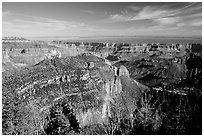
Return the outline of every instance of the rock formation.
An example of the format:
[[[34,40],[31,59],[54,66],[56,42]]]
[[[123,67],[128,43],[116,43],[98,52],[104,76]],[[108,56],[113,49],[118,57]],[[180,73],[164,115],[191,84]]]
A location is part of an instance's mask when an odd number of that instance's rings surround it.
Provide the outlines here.
[[[56,57],[61,58],[61,52],[57,50],[54,50],[54,49],[49,52],[50,53],[45,54],[46,59],[50,59]]]
[[[140,58],[135,58],[128,60],[122,60],[118,62],[115,64],[116,66],[121,65],[123,65],[127,67],[130,72],[130,77],[148,86],[154,86],[165,83],[178,83],[180,80],[185,78],[186,76],[185,71],[186,73],[186,67],[185,63],[182,58],[174,59],[166,59],[154,56],[147,55],[144,59],[144,57]]]
[[[110,67],[115,68],[104,63],[101,59],[96,57],[94,59],[91,55],[85,57],[79,56],[68,58],[56,58],[45,60],[28,69],[25,69],[18,73],[11,76],[5,77],[2,85],[3,89],[3,110],[9,110],[11,114],[15,110],[25,114],[19,117],[20,121],[24,121],[21,123],[27,123],[26,125],[18,123],[15,127],[16,130],[21,130],[21,127],[29,125],[28,121],[32,121],[34,117],[30,116],[28,118],[29,113],[36,113],[41,120],[40,129],[38,130],[44,130],[48,134],[53,134],[48,131],[54,131],[58,129],[59,125],[55,127],[50,126],[57,123],[52,120],[47,121],[43,118],[54,117],[50,114],[60,111],[62,111],[61,115],[68,121],[70,130],[78,131],[81,128],[95,124],[107,124],[109,120],[117,111],[123,116],[128,116],[133,113],[136,108],[136,102],[147,87],[129,78],[129,72],[123,65],[119,69],[119,75],[115,75],[114,69]],[[6,122],[12,121],[12,117],[9,116],[3,120]],[[11,105],[16,102],[20,102],[14,109]],[[86,62],[91,62],[94,64],[87,68]],[[8,129],[3,128],[3,132],[6,130],[13,130],[8,124]],[[33,106],[38,106],[35,111],[31,110]],[[13,103],[7,103],[11,99]],[[71,114],[64,113],[65,110]],[[41,121],[46,121],[45,124]]]
[[[122,67],[121,65],[118,71],[119,71],[119,76],[125,76],[129,78],[129,74],[130,75],[128,70],[127,69],[123,64]]]

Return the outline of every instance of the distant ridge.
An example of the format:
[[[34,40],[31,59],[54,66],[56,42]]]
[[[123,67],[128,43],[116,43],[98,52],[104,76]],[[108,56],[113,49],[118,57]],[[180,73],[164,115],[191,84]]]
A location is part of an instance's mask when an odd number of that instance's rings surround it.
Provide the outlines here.
[[[166,37],[168,36],[123,36],[125,35],[117,36],[108,36],[98,35],[96,36],[49,36],[35,37],[31,37],[28,39],[37,40],[66,40],[73,41],[90,42],[111,42],[120,43],[118,42],[127,43],[202,43],[202,38],[198,36],[194,37],[186,37],[172,36]]]

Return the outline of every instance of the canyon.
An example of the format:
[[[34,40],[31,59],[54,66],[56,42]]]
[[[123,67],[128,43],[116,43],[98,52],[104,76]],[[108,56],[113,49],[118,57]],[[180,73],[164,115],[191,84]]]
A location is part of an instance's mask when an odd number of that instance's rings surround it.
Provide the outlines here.
[[[77,134],[85,134],[85,129],[90,128],[95,125],[108,125],[113,118],[117,115],[125,119],[132,119],[139,107],[138,103],[146,94],[158,97],[160,98],[161,94],[168,94],[168,96],[175,96],[179,98],[185,98],[196,94],[196,100],[200,100],[202,89],[202,55],[201,44],[193,43],[182,44],[174,43],[170,44],[158,43],[144,43],[140,44],[128,43],[73,42],[67,41],[57,41],[55,40],[47,42],[43,41],[32,41],[22,38],[13,37],[11,38],[6,37],[2,39],[2,72],[2,96],[3,130],[3,134],[28,134],[32,133],[39,134],[73,134],[73,132]],[[134,125],[134,120],[131,124]]]

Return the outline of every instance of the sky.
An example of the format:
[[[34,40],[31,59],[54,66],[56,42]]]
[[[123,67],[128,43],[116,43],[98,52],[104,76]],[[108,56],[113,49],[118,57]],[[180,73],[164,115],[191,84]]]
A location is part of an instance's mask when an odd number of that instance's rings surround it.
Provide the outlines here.
[[[171,37],[169,36],[190,37],[202,37],[202,2],[190,3],[181,2],[167,3],[155,2],[151,3],[147,2],[98,2],[94,3],[88,2],[83,3],[79,2],[75,3],[71,2],[15,2],[2,2],[2,35],[5,36],[31,37],[68,36],[80,36],[84,37],[89,36],[164,36]]]

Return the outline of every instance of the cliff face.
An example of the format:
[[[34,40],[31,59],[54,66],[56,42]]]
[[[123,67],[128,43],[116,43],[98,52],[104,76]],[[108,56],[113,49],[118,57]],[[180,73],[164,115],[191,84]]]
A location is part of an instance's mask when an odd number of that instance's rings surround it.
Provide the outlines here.
[[[58,117],[58,115],[62,116],[65,121],[69,123],[66,127],[77,132],[79,129],[89,125],[107,123],[109,118],[113,116],[116,110],[121,111],[123,116],[129,116],[134,110],[136,106],[135,102],[140,98],[140,96],[146,87],[135,81],[129,78],[129,72],[123,65],[119,69],[108,65],[104,62],[100,58],[96,57],[80,55],[75,57],[67,58],[56,58],[43,61],[30,68],[24,69],[20,72],[9,76],[5,76],[2,84],[3,98],[2,96],[3,110],[10,110],[2,112],[7,114],[16,111],[17,113],[11,116],[11,115],[5,118],[3,124],[5,124],[9,127],[7,129],[3,128],[3,132],[12,130],[12,125],[8,125],[8,121],[12,121],[12,117],[18,115],[18,119],[23,123],[17,123],[16,130],[20,130],[23,134],[24,131],[21,131],[22,127],[26,126],[25,124],[32,126],[36,115],[37,115],[41,129],[38,130],[44,130],[48,134],[53,134],[49,131],[55,131],[60,127],[59,122],[62,119]],[[50,126],[54,124],[57,125],[56,127]],[[119,71],[118,76],[115,70]],[[54,119],[58,119],[57,124]],[[92,65],[86,65],[91,62]],[[27,133],[31,132],[29,128]],[[30,113],[35,114],[35,115],[30,115]],[[57,112],[60,111],[60,114]]]
[[[146,57],[142,58],[135,58],[128,60],[122,60],[118,62],[115,64],[116,66],[125,65],[128,69],[130,73],[130,77],[148,86],[156,86],[161,84],[170,83],[177,83],[181,80],[185,78],[186,76],[185,71],[186,73],[186,67],[185,63],[182,58],[175,59],[171,59],[161,58],[158,56],[151,56],[147,55]]]
[[[185,63],[186,67],[186,79],[181,82],[180,85],[185,86],[191,87],[195,87],[199,89],[202,89],[202,57],[194,54],[192,53],[190,54],[188,54],[186,58],[187,58]]]

